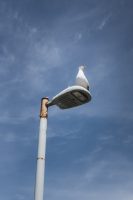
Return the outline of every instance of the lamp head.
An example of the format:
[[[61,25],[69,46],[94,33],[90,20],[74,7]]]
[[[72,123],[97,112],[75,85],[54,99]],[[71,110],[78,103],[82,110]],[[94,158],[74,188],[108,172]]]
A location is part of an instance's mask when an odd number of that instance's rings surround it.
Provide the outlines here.
[[[91,95],[89,91],[84,88],[80,86],[72,86],[70,87],[69,87],[58,94],[54,97],[53,98],[48,104],[48,106],[56,105],[60,108],[62,109],[66,109],[74,107],[79,106],[88,102],[91,100]]]

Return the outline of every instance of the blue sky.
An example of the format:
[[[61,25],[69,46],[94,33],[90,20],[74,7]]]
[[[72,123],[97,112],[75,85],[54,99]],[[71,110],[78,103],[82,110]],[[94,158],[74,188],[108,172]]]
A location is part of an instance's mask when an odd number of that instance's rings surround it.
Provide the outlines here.
[[[132,90],[133,80],[132,76],[133,70],[133,2],[130,0],[100,0],[70,0],[22,0],[0,0],[0,91],[1,95],[0,102],[0,156],[1,160],[0,167],[0,199],[7,200],[32,200],[34,196],[34,191],[39,121],[40,99],[44,96],[51,98],[66,87],[74,84],[79,65],[83,64],[87,65],[86,74],[89,80],[91,93],[93,98],[90,103],[77,108],[70,109],[64,111],[54,107],[49,108],[47,140],[45,191],[45,199],[48,200],[82,200],[107,200],[133,200],[133,159],[132,155],[133,151],[133,109],[132,105],[133,99],[133,94]]]

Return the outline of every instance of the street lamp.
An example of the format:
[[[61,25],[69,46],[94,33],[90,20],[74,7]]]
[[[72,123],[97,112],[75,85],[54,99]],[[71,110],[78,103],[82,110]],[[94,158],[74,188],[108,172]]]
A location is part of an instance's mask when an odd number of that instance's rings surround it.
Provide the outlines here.
[[[58,94],[54,97],[53,97],[51,101],[46,97],[42,98],[41,102],[40,117],[40,123],[39,140],[38,147],[37,166],[36,176],[35,193],[35,200],[43,200],[44,182],[45,162],[46,143],[46,139],[47,121],[48,111],[48,107],[55,105],[62,109],[67,109],[72,108],[76,106],[79,106],[88,102],[91,100],[91,95],[89,91],[85,88],[81,86],[72,86],[67,88]]]

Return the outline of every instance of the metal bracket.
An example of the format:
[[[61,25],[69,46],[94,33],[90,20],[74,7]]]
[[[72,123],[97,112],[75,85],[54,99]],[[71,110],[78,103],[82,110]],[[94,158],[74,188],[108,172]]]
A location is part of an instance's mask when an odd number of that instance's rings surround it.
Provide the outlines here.
[[[45,97],[41,99],[41,103],[40,114],[40,118],[47,118],[48,116],[48,103],[49,99],[46,97]]]

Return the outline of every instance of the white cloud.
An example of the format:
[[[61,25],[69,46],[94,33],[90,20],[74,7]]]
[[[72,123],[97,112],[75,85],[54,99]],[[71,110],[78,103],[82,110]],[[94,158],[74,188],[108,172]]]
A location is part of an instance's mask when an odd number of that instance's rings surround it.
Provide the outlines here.
[[[10,124],[17,124],[21,123],[30,119],[37,119],[37,117],[38,117],[36,113],[40,113],[36,111],[38,110],[34,107],[35,106],[31,107],[29,106],[27,110],[26,108],[24,109],[19,110],[19,113],[17,114],[13,113],[15,112],[11,110],[12,111],[7,111],[9,110],[8,108],[2,109],[2,115],[0,117],[0,121],[1,123]]]
[[[106,199],[111,200],[117,200],[119,199],[124,200],[129,199],[127,200],[132,200],[133,196],[133,195],[132,191],[124,188],[125,187],[120,187],[120,186],[116,188],[112,186],[113,187],[106,187],[101,189],[97,188],[94,186],[95,187],[92,191],[88,186],[88,189],[80,189],[69,188],[67,187],[63,189],[55,188],[57,189],[51,188],[50,187],[48,191],[46,191],[46,198],[49,198],[47,199],[52,200],[53,198],[56,200],[60,200],[62,199],[67,200],[71,200],[75,199],[80,200],[89,200],[87,199],[95,200],[99,199],[100,200]]]
[[[122,199],[123,200],[127,199],[131,200],[133,197],[132,186],[133,182],[133,178],[132,171],[133,163],[126,158],[120,155],[113,155],[113,156],[105,158],[107,159],[102,159],[96,162],[92,161],[86,160],[88,164],[88,168],[86,170],[82,171],[82,169],[80,173],[72,171],[70,175],[69,173],[71,172],[66,172],[66,174],[64,173],[62,179],[61,176],[60,176],[55,187],[54,188],[52,184],[48,185],[47,184],[46,193],[46,197],[50,199],[54,198],[59,200],[63,198],[64,199],[70,200],[75,199],[79,200],[81,199],[86,200],[90,199],[95,200],[99,199],[101,200],[105,199],[114,200]]]
[[[15,60],[15,56],[12,54],[14,53],[12,53],[7,50],[6,46],[3,46],[2,48],[3,54],[0,55],[0,73],[1,75],[5,75],[10,69],[11,71],[12,65],[13,64]]]
[[[101,30],[106,26],[110,19],[112,15],[110,14],[106,16],[102,21],[98,27],[99,30]]]
[[[6,131],[2,132],[1,130],[0,135],[0,140],[4,143],[12,143],[21,142],[25,144],[26,145],[30,145],[31,143],[31,141],[36,140],[36,135],[35,135],[31,137],[31,135],[27,133],[27,135],[20,135],[19,133],[13,132],[8,132]]]
[[[82,39],[82,33],[76,33],[74,39],[74,40],[76,43]]]

